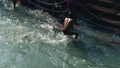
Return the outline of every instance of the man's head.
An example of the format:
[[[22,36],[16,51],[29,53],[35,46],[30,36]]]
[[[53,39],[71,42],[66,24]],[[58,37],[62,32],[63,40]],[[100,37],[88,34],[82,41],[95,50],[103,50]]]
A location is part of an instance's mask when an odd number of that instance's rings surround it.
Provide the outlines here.
[[[75,19],[75,15],[74,14],[70,14],[69,16],[71,19]]]
[[[70,12],[69,10],[66,14],[68,15],[66,16],[72,19],[76,18],[75,17],[75,14]]]

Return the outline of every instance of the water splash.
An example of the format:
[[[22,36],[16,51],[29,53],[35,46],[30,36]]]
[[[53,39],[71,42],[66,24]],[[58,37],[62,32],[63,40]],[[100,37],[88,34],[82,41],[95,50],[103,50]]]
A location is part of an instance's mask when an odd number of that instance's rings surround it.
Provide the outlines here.
[[[111,39],[111,37],[119,40],[119,36],[116,36],[116,34],[109,34],[106,32],[101,32],[97,30],[92,29],[89,27],[83,26],[79,27],[80,34],[81,36],[79,41],[78,42],[74,42],[70,40],[67,36],[63,35],[62,31],[59,28],[59,22],[49,14],[47,12],[45,13],[41,10],[31,10],[25,11],[17,9],[20,11],[12,11],[8,12],[4,10],[3,14],[0,18],[0,54],[2,57],[0,56],[0,67],[3,68],[18,68],[16,67],[25,68],[33,68],[33,67],[37,68],[42,67],[46,67],[48,66],[52,68],[80,68],[78,67],[85,68],[102,68],[119,67],[119,49],[120,47],[114,45],[110,48],[107,43],[104,42],[104,39],[108,39],[110,37]],[[109,66],[107,67],[104,66]],[[112,63],[111,61],[112,59]],[[114,67],[113,65],[114,63]]]
[[[14,8],[12,0],[3,0],[3,8],[9,10],[13,10]],[[16,3],[16,7],[17,7],[21,4],[18,3]]]
[[[3,4],[4,8],[3,6],[4,9],[13,10],[13,5],[11,0],[3,0]]]

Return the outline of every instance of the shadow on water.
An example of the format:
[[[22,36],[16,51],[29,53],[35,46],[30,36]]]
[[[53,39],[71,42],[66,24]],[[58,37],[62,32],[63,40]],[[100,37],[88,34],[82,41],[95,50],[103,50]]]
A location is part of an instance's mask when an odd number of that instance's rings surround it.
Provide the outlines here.
[[[98,67],[102,68],[100,67],[104,68],[102,67],[109,68],[117,68],[117,64],[118,66],[119,64],[118,62],[120,61],[116,62],[116,60],[120,60],[119,59],[120,54],[117,54],[120,52],[119,47],[119,45],[117,46],[109,43],[108,40],[101,39],[96,36],[92,35],[93,36],[89,35],[83,33],[85,32],[80,32],[82,36],[82,33],[84,36],[83,39],[81,35],[80,38],[78,41],[74,41],[74,40],[68,43],[67,52],[68,52],[74,56],[77,57],[82,57],[84,59],[88,59],[86,60],[87,62],[88,67],[90,65],[92,67],[96,67],[100,68]],[[111,60],[113,60],[113,63],[117,63],[116,65],[112,65],[111,66],[112,62],[110,63],[109,63],[111,58]],[[119,48],[116,48],[117,47]],[[78,52],[80,53],[77,53]],[[116,56],[113,56],[114,55]]]

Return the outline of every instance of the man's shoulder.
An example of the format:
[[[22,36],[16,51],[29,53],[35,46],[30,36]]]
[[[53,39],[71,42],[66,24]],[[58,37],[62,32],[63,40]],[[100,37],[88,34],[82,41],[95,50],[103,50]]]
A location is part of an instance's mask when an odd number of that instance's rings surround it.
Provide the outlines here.
[[[65,21],[71,21],[73,19],[69,18],[65,18]]]
[[[64,19],[72,19],[68,17],[67,17]]]

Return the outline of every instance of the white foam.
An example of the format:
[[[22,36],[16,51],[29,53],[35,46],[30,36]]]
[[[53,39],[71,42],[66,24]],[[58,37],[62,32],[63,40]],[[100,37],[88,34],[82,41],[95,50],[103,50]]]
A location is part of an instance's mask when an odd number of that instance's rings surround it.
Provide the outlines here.
[[[13,10],[13,5],[11,1],[9,0],[3,0],[4,9]]]
[[[57,23],[58,23],[54,18],[50,17],[50,15],[46,13],[47,14],[43,14],[42,11],[36,10],[34,11],[30,10],[29,12],[32,14],[38,15],[38,16],[40,15],[44,20],[45,18],[45,21],[41,23],[33,25],[33,26],[38,25],[36,26],[40,28],[36,29],[37,28],[33,29],[35,28],[32,29],[28,27],[24,26],[22,24],[18,25],[13,23],[16,22],[20,23],[20,21],[18,20],[13,20],[6,17],[2,18],[5,19],[0,22],[1,25],[5,24],[6,27],[4,27],[4,30],[9,29],[10,29],[10,33],[11,32],[8,38],[9,40],[14,41],[16,42],[14,43],[23,43],[27,40],[26,37],[27,37],[31,40],[26,43],[33,43],[40,40],[42,42],[50,44],[54,44],[65,43],[69,42],[67,41],[67,37],[66,36],[61,33],[63,32],[57,32],[57,33],[53,30],[57,28],[58,28],[56,24]],[[25,23],[29,22],[27,21],[27,17],[26,19],[25,17],[26,21],[23,22]],[[14,34],[15,33],[17,34]]]
[[[41,28],[49,29],[53,29],[53,26],[48,24],[43,24],[39,26],[43,27]]]
[[[12,20],[8,18],[5,18],[5,20],[1,20],[0,23],[1,24],[7,24],[12,22]]]

